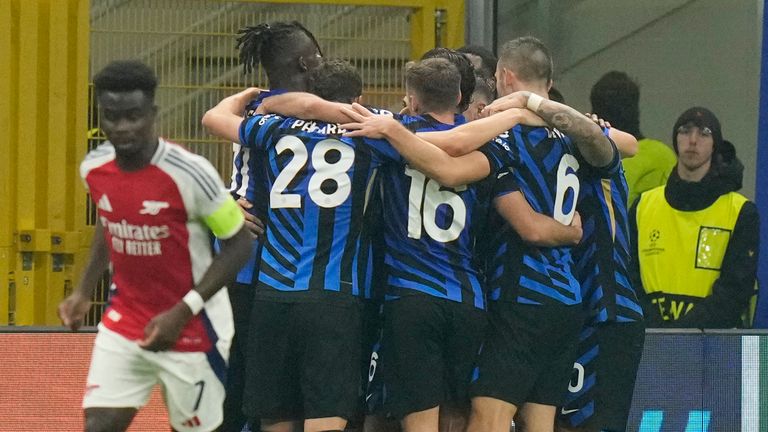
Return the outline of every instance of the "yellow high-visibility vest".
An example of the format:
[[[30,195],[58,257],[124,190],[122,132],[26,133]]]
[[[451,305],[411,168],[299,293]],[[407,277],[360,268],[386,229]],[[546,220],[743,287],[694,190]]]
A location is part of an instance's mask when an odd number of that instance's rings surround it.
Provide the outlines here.
[[[679,211],[670,206],[665,197],[665,185],[644,192],[637,206],[637,250],[643,288],[657,306],[664,320],[676,320],[688,313],[700,299],[709,296],[714,282],[719,277],[722,262],[742,206],[748,201],[743,195],[733,192],[722,195],[708,208],[697,211]]]

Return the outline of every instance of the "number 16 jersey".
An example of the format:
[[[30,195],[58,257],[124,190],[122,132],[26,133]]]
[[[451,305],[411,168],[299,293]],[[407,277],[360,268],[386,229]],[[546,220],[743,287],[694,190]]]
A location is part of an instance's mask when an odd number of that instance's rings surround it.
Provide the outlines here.
[[[336,124],[270,115],[257,115],[243,121],[240,128],[240,141],[243,145],[266,153],[266,168],[269,193],[269,203],[256,296],[277,301],[297,302],[336,299],[343,300],[362,294],[368,281],[372,259],[369,246],[361,240],[364,216],[378,168],[389,161],[400,161],[400,156],[386,141],[340,137],[344,131]]]
[[[489,202],[491,182],[484,181],[452,188],[443,186],[419,171],[402,164],[393,164],[384,168],[382,179],[385,238],[385,265],[387,277],[387,299],[393,299],[413,295],[427,295],[473,306],[485,310],[486,302],[481,272],[481,261],[475,257],[475,244],[477,235],[485,221]],[[413,132],[425,132],[447,130],[465,122],[463,116],[457,115],[453,124],[444,124],[428,115],[399,117],[400,123]],[[488,159],[494,172],[502,167],[494,165],[495,160]]]

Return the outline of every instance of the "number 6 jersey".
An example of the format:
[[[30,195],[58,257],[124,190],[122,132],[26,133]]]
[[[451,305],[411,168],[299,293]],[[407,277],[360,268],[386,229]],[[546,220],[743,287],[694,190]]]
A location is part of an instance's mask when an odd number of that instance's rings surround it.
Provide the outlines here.
[[[587,165],[569,138],[555,129],[523,126],[517,126],[496,138],[494,144],[483,150],[489,158],[497,160],[496,165],[504,165],[511,169],[497,174],[498,180],[494,188],[493,197],[497,198],[506,193],[519,190],[536,212],[549,216],[564,224],[570,224],[574,216],[580,185],[577,175],[580,165]],[[492,212],[489,228],[490,246],[487,258],[489,299],[535,305],[552,304],[576,305],[582,301],[579,283],[575,277],[570,246],[548,248],[529,245],[496,213]],[[603,168],[588,170],[595,175],[609,177],[618,169],[620,161],[614,144],[614,162]]]
[[[372,258],[368,246],[361,239],[363,219],[378,167],[389,161],[400,161],[400,156],[386,141],[340,137],[344,131],[336,124],[282,117],[277,115],[258,115],[243,121],[240,128],[240,141],[243,145],[266,153],[269,204],[256,297],[283,301],[316,301],[320,299],[345,299],[362,294],[369,277]]]

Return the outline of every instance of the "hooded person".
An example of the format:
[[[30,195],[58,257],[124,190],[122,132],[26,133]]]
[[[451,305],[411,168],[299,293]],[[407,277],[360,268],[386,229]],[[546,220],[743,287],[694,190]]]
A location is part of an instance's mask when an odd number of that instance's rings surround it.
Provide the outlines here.
[[[743,166],[737,157],[734,145],[723,138],[721,125],[714,113],[704,107],[693,107],[682,113],[674,124],[672,142],[679,160],[666,184],[643,193],[630,211],[631,242],[636,247],[630,272],[638,291],[648,327],[724,328],[743,327],[750,300],[756,293],[756,271],[758,256],[759,218],[755,204],[737,192],[742,186]]]

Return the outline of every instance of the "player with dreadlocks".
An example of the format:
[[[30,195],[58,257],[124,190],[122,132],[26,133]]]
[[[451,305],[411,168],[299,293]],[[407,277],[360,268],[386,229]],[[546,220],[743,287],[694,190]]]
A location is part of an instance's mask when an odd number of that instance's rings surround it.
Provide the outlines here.
[[[314,36],[299,21],[262,23],[239,30],[236,44],[244,73],[249,74],[261,65],[266,73],[270,90],[261,92],[248,106],[245,114],[251,117],[262,100],[270,96],[289,91],[308,91],[309,72],[319,64],[321,50]],[[240,432],[247,419],[242,410],[243,394],[246,380],[245,373],[246,354],[245,345],[248,339],[254,283],[258,278],[259,243],[254,240],[250,259],[240,272],[230,291],[235,325],[235,335],[231,351],[222,432]],[[262,220],[266,220],[268,193],[262,162],[263,154],[233,143],[234,159],[230,192],[244,210],[249,228],[257,235],[263,234]]]
[[[288,23],[282,22],[264,23],[242,29],[238,32],[237,46],[240,50],[240,61],[244,68],[244,73],[250,73],[260,64],[264,67],[271,87],[289,90],[297,88],[305,89],[307,82],[307,72],[317,65],[322,53],[317,41],[312,33],[296,20]]]

